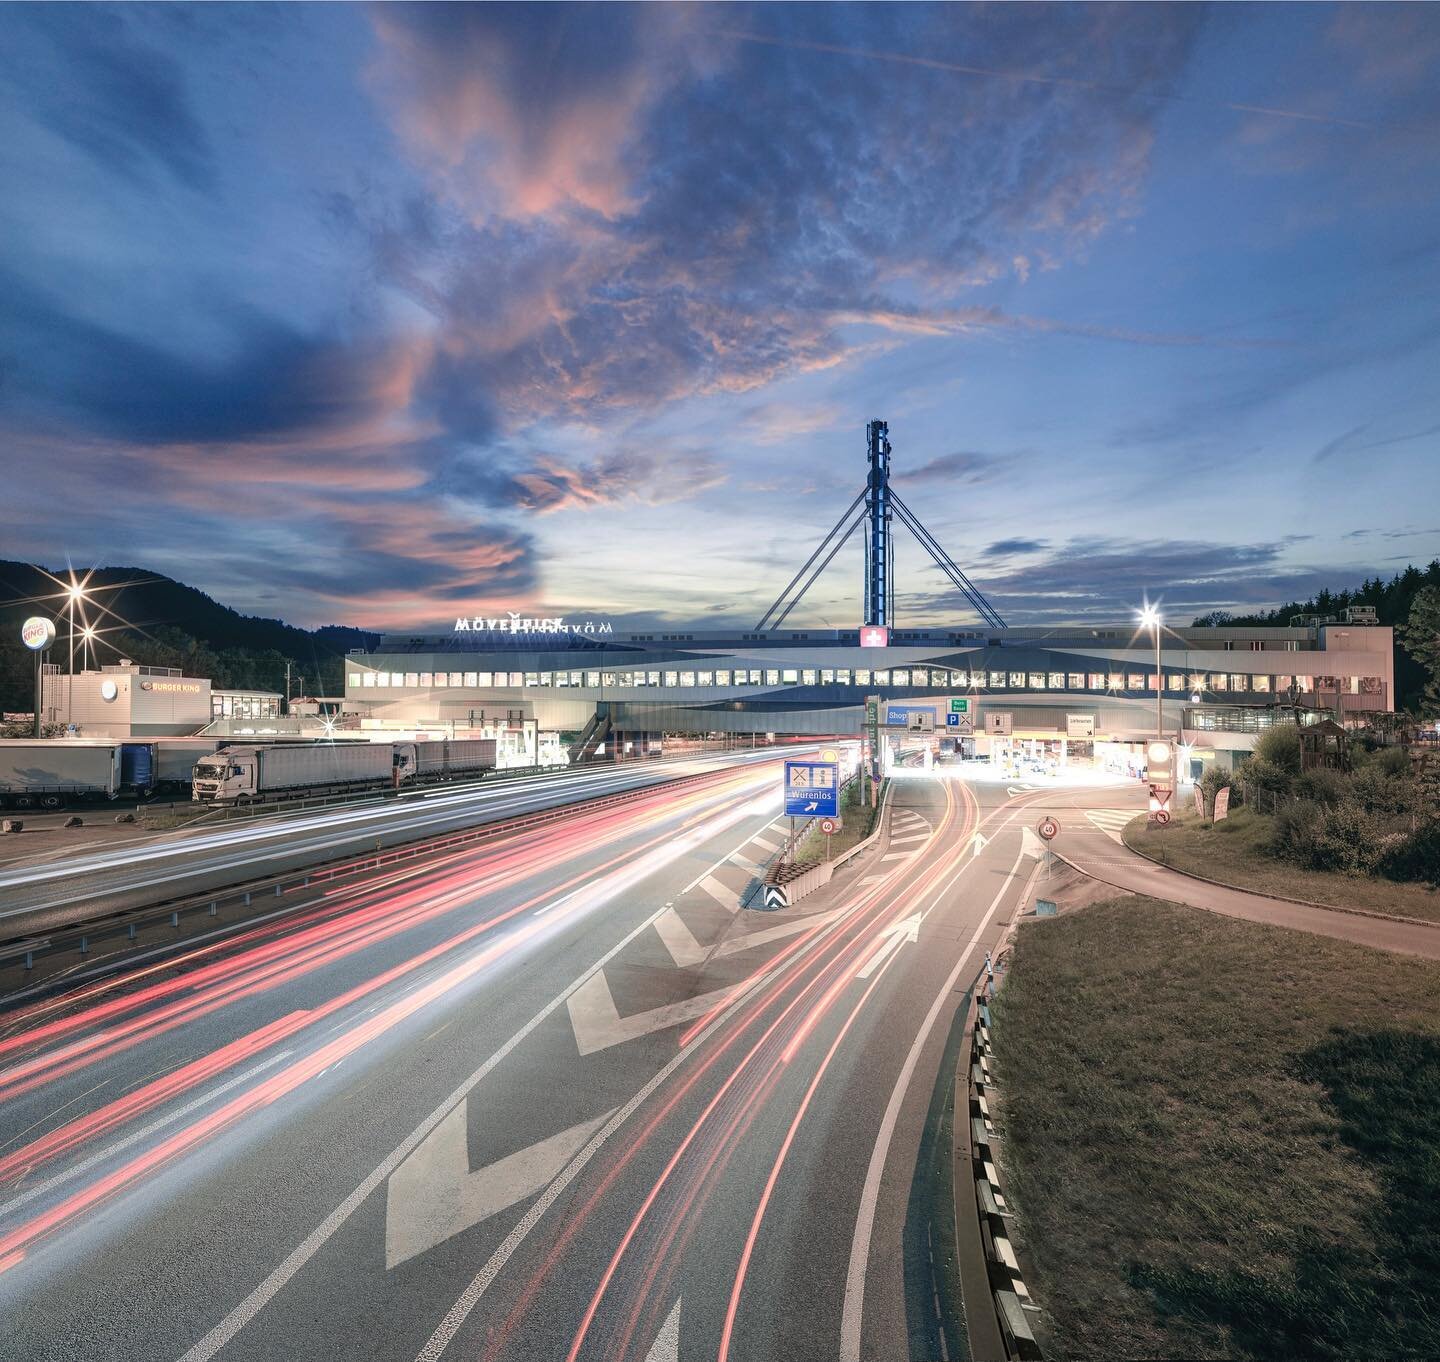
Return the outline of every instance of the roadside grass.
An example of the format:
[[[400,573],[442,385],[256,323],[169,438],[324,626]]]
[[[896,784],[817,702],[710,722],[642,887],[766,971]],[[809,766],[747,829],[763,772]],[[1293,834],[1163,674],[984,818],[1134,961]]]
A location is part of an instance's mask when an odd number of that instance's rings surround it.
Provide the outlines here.
[[[868,837],[874,828],[878,807],[860,803],[857,781],[852,781],[842,792],[840,808],[842,817],[840,829],[830,837],[829,856],[833,859]],[[795,862],[809,864],[825,860],[827,856],[826,838],[815,821],[796,847]]]
[[[1418,883],[1401,883],[1370,876],[1355,876],[1304,869],[1269,853],[1274,820],[1242,806],[1217,824],[1186,811],[1166,828],[1150,828],[1142,817],[1134,820],[1123,829],[1123,840],[1131,849],[1173,867],[1230,885],[1335,906],[1440,921],[1440,891]]]
[[[1020,927],[1010,971],[994,1007],[1001,1159],[1021,1241],[1034,1267],[1026,1278],[1045,1312],[1049,1354],[1059,1358],[1433,1358],[1440,1355],[1440,964],[1130,896]]]

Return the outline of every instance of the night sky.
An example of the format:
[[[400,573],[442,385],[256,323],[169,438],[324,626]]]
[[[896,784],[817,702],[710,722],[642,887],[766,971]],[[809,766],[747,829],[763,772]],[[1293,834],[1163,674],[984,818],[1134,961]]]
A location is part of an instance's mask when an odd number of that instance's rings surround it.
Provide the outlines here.
[[[35,6],[0,7],[0,558],[148,566],[240,608],[301,623],[415,628],[497,609],[717,626],[752,625],[863,482],[865,420],[889,420],[898,489],[1013,624],[1128,615],[1147,592],[1176,617],[1275,603],[1440,554],[1440,6],[644,6]],[[908,537],[898,548],[901,624],[966,618]],[[860,614],[860,549],[854,542],[812,595],[803,623],[854,626]]]

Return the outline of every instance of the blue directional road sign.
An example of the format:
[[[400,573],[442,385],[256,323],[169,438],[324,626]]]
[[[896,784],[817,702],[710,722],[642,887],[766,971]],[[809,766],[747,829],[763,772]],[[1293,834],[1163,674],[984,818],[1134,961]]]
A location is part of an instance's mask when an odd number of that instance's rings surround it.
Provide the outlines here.
[[[795,816],[837,816],[839,812],[838,803],[838,763],[788,760],[784,764],[784,784],[785,814]]]

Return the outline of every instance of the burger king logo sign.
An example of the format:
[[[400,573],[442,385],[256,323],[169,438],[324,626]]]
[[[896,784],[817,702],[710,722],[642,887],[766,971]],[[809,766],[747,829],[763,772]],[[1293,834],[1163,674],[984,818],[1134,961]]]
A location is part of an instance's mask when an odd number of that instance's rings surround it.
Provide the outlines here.
[[[36,616],[25,620],[21,629],[21,637],[25,646],[32,651],[40,651],[51,646],[55,638],[55,630],[53,622],[48,618]]]

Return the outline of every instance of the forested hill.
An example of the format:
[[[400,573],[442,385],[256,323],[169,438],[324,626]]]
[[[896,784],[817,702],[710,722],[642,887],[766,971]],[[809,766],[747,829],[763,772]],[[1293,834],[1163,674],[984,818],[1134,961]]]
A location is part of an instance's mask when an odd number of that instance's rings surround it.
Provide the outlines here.
[[[154,572],[132,567],[98,568],[88,579],[96,604],[87,607],[87,618],[102,631],[97,652],[102,663],[125,658],[141,663],[182,668],[187,674],[211,678],[216,685],[284,691],[285,662],[292,663],[293,694],[338,694],[341,690],[344,652],[352,648],[373,646],[379,635],[347,626],[326,626],[310,632],[275,619],[243,615],[194,588]],[[52,661],[68,655],[68,639],[58,578],[69,579],[61,569],[48,573],[30,564],[0,560],[0,710],[29,711],[33,704],[32,658],[19,639],[20,624],[30,614],[46,614],[55,620],[58,636]]]
[[[1380,578],[1367,579],[1356,589],[1324,590],[1309,601],[1288,603],[1273,610],[1248,615],[1216,610],[1195,620],[1195,626],[1241,625],[1256,626],[1284,626],[1294,616],[1300,614],[1337,615],[1349,606],[1374,606],[1380,624],[1398,628],[1407,622],[1415,597],[1427,586],[1440,587],[1440,558],[1422,568],[1411,565],[1388,580]],[[1400,644],[1396,657],[1396,708],[1407,708],[1418,698],[1425,682],[1425,669]]]

